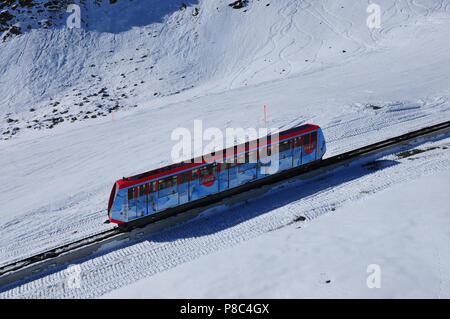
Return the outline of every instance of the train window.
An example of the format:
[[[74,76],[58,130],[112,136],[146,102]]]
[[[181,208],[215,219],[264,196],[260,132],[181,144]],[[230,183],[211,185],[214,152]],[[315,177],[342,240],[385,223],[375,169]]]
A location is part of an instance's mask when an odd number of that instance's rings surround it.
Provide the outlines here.
[[[156,187],[157,183],[156,181],[152,181],[154,182],[149,183],[149,192],[156,192]]]
[[[162,190],[177,185],[177,177],[176,175],[161,179],[157,182],[159,182],[159,190]]]
[[[231,157],[230,157],[226,159],[226,163],[235,164],[237,159],[236,158],[235,156]]]
[[[268,154],[268,151],[266,147],[261,147],[260,149],[259,147],[258,153],[259,151],[259,156],[260,160],[262,158],[264,158],[268,156],[267,152]]]
[[[140,185],[139,188],[139,196],[144,196],[145,194],[145,183],[144,185]]]
[[[274,154],[278,154],[279,152],[279,146],[281,146],[277,143],[275,144],[271,144],[270,148],[271,150],[271,155]]]
[[[246,143],[241,144],[236,146],[238,152],[243,152],[245,151]]]
[[[228,161],[229,163],[234,156],[235,151],[235,147],[234,146],[232,147],[227,148],[224,152],[225,153],[225,157],[230,157],[230,159],[227,159],[227,163]]]
[[[242,154],[237,155],[237,163],[240,164],[245,163],[246,157],[245,153],[240,153]]]
[[[214,164],[207,165],[200,168],[200,177],[208,176],[216,173],[217,169],[217,163],[212,163]]]
[[[283,152],[289,150],[291,147],[291,140],[289,140],[281,142],[279,148],[279,152]]]
[[[118,184],[114,184],[114,185],[111,192],[108,204],[108,214],[111,210],[111,208],[116,198],[117,193],[118,189]]]
[[[314,144],[317,142],[317,131],[316,131],[312,133],[311,134],[311,143]]]
[[[259,156],[260,158],[264,158],[268,156],[271,156],[271,148],[269,145],[268,147],[264,147],[259,149]]]
[[[198,177],[198,168],[194,169],[191,171],[191,181],[197,179]]]
[[[246,157],[245,162],[248,163],[256,163],[257,161],[257,150],[256,150],[246,153]]]
[[[227,168],[227,163],[219,163],[218,166],[218,170],[217,170],[218,172],[225,171]]]
[[[134,188],[129,188],[128,191],[128,200],[132,200],[134,197]]]
[[[189,176],[190,172],[188,171],[189,172],[184,172],[179,174],[179,183],[181,184],[185,183],[189,181]]]

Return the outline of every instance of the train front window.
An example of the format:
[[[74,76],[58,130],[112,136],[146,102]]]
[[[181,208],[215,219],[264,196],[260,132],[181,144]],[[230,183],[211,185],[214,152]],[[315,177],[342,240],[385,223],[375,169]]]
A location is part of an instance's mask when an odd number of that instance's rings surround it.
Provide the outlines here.
[[[111,192],[108,204],[108,215],[111,210],[113,204],[117,194],[118,189],[118,185],[116,184],[114,184],[114,185]]]
[[[316,132],[311,133],[311,142],[312,144],[316,144],[317,140],[317,132],[315,131]]]

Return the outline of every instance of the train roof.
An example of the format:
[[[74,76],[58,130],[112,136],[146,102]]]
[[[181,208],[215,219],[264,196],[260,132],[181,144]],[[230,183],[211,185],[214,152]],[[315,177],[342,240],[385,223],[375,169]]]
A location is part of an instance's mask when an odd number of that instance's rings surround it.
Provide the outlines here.
[[[199,157],[195,158],[182,162],[169,165],[156,169],[152,170],[139,174],[128,177],[124,177],[120,180],[116,181],[120,189],[128,187],[171,174],[184,170],[197,167],[203,165],[207,163],[203,158],[206,154],[202,155],[202,162],[198,161]],[[279,140],[282,140],[298,134],[310,132],[320,128],[319,126],[311,124],[305,124],[300,126],[294,127],[284,131],[279,132]],[[237,147],[241,145],[248,145],[252,142],[255,142],[255,140],[244,143],[238,144],[233,146],[235,154],[238,153]],[[267,138],[267,144],[270,144],[271,140],[270,134]],[[264,138],[259,138],[258,141]],[[246,150],[249,148],[246,146]]]

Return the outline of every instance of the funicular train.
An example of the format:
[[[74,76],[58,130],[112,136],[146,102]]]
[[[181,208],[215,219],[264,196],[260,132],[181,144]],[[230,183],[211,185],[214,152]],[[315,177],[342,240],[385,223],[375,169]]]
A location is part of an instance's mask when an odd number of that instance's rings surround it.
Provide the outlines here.
[[[204,156],[153,170],[137,175],[117,180],[112,189],[108,205],[108,217],[111,222],[116,223],[123,229],[127,229],[131,226],[145,224],[152,220],[158,219],[232,195],[243,188],[248,189],[259,184],[269,177],[322,159],[326,151],[326,146],[324,136],[319,125],[306,124],[280,132],[277,138],[267,137],[232,147],[222,151],[209,154],[207,158]],[[274,161],[276,161],[277,172],[270,172],[268,168],[274,167]]]

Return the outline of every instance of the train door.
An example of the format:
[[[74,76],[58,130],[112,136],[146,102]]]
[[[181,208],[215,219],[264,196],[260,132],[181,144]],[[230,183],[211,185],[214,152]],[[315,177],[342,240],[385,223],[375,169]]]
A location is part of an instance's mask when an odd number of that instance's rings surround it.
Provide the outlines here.
[[[237,163],[235,162],[227,164],[229,165],[228,172],[229,170],[229,188],[231,188],[235,187],[239,185],[239,183],[237,175]],[[234,158],[234,162],[236,159],[237,158]]]
[[[178,205],[179,196],[178,195],[178,176],[176,175],[175,175],[159,179],[158,181],[158,209],[161,210],[167,209]]]
[[[293,167],[301,165],[302,161],[302,150],[301,141],[301,137],[296,137],[294,140],[293,159]]]
[[[147,214],[146,189],[146,186],[145,184],[137,186],[138,196],[136,199],[136,218],[143,217]]]
[[[291,140],[287,140],[279,143],[279,170],[282,171],[288,169],[292,167],[292,142]]]
[[[127,215],[128,221],[132,220],[137,218],[137,203],[138,191],[138,187],[132,187],[128,189],[128,206]]]
[[[240,154],[238,157],[238,162],[239,164],[237,170],[239,184],[244,184],[256,179],[257,175],[256,169],[257,159],[257,150],[252,151],[247,153]]]
[[[157,194],[158,196],[157,189],[157,183],[158,182],[154,181],[148,184],[147,207],[147,213],[148,215],[157,212]]]
[[[179,174],[178,179],[179,184],[178,184],[179,204],[183,204],[189,201],[189,179],[190,171],[188,171]]]
[[[302,164],[305,164],[313,161],[316,160],[316,156],[317,136],[317,131],[316,131],[309,133],[302,136]]]
[[[277,172],[272,169],[272,162],[276,160],[278,161],[278,159],[274,158],[276,157],[272,158],[272,146],[267,146],[269,147],[261,147],[259,150],[259,155],[257,168],[256,172],[257,174],[257,178],[262,178],[268,175],[273,174]],[[278,165],[274,165],[276,169],[278,169]]]
[[[189,191],[189,201],[191,201],[195,200],[199,198],[199,181],[198,168],[196,168],[190,171]]]
[[[235,186],[237,186],[245,183],[246,181],[246,176],[245,172],[247,167],[246,162],[246,155],[243,151],[242,153],[238,154],[236,158],[237,158],[236,176],[235,181]]]
[[[248,170],[247,170],[250,174],[251,180],[253,180],[257,179],[258,161],[258,152],[257,150],[253,150],[247,154],[246,161],[248,166]]]
[[[229,181],[228,175],[229,171],[228,170],[228,166],[226,162],[222,163],[219,163],[218,165],[218,169],[219,187],[219,191],[223,191],[228,189],[229,187],[228,183]]]

